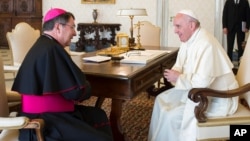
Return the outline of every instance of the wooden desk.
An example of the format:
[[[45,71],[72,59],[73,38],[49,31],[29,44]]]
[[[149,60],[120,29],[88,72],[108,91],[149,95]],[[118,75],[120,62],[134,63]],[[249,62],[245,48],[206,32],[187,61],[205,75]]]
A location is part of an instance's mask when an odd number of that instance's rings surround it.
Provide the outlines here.
[[[116,31],[119,31],[120,29],[121,24],[111,23],[79,23],[77,26],[77,30],[80,31],[79,39],[76,43],[76,50],[79,51],[85,51],[86,46],[91,46],[95,47],[95,50],[98,50],[104,48],[104,46],[108,43],[113,44],[111,45],[116,45],[115,36],[116,38]],[[107,31],[111,32],[110,37],[111,35],[110,39],[105,38],[101,38],[99,32],[105,32],[103,31]],[[86,40],[85,35],[93,33],[95,34],[94,39],[90,38],[91,39],[87,39]]]
[[[73,56],[72,58],[85,74],[92,87],[92,95],[102,98],[111,98],[112,100],[111,111],[110,116],[110,120],[115,141],[125,141],[122,128],[120,124],[120,118],[122,114],[122,104],[124,100],[130,100],[135,97],[139,93],[144,91],[151,86],[162,77],[163,70],[166,68],[171,68],[175,62],[178,50],[178,48],[164,48],[168,50],[173,50],[170,54],[165,55],[152,61],[145,65],[131,64],[122,64],[115,62],[111,61],[100,63],[95,63],[83,62],[82,59],[83,56]],[[83,55],[85,56],[91,56],[96,54],[92,52]],[[97,104],[98,107],[102,105]]]

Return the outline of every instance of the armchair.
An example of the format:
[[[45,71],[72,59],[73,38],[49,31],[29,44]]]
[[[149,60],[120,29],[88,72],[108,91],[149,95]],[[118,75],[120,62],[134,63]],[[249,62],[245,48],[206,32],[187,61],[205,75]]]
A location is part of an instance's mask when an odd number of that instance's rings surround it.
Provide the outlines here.
[[[3,63],[1,57],[0,58],[0,141],[18,141],[19,129],[24,129],[22,128],[30,129],[34,129],[36,132],[38,141],[44,141],[42,133],[42,130],[44,125],[44,121],[41,119],[32,119],[32,120],[26,117],[16,117],[17,113],[18,112],[15,112],[9,113],[9,103],[8,103],[6,91],[4,78]]]
[[[160,42],[161,28],[156,26],[151,23],[147,21],[141,21],[140,24],[141,24],[140,31],[140,41],[143,47],[145,48],[145,46],[154,46],[158,47],[160,46]],[[137,32],[135,32],[135,37],[138,37],[139,33]]]
[[[249,67],[250,57],[249,55],[250,51],[250,36],[249,36],[245,49],[244,53],[237,72],[236,77],[239,84],[239,88],[233,90],[225,91],[219,91],[207,88],[194,88],[190,90],[188,98],[195,102],[199,104],[194,109],[195,116],[198,122],[197,125],[197,135],[196,137],[197,141],[206,140],[229,140],[230,136],[230,125],[236,124],[238,125],[242,124],[243,125],[250,125],[250,106],[249,108],[250,102],[250,65]],[[212,97],[229,98],[234,97],[239,96],[240,101],[236,113],[225,117],[216,117],[210,118],[206,117],[205,112],[208,106],[208,97]]]
[[[40,35],[40,31],[38,30],[36,30],[27,23],[23,22],[19,22],[11,32],[7,32],[6,36],[8,43],[9,47],[11,51],[12,64],[10,65],[4,65],[4,68],[5,72],[11,72],[15,74],[15,73],[19,68],[25,56],[28,51],[38,38]]]

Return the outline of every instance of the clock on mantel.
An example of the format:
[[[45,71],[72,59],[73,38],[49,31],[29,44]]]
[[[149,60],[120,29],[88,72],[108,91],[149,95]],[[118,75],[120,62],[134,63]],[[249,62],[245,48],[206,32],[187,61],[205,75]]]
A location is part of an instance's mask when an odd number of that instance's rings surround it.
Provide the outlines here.
[[[129,47],[129,38],[127,34],[123,33],[119,33],[118,35],[117,33],[117,47]]]

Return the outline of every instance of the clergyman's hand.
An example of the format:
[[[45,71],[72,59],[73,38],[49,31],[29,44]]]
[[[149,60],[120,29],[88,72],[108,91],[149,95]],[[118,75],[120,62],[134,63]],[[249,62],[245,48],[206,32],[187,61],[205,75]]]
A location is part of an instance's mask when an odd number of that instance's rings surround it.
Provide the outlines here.
[[[227,28],[223,28],[223,32],[224,34],[228,34],[228,29]]]
[[[163,74],[165,78],[166,78],[168,82],[175,83],[176,83],[177,80],[180,74],[181,73],[175,70],[166,69]]]

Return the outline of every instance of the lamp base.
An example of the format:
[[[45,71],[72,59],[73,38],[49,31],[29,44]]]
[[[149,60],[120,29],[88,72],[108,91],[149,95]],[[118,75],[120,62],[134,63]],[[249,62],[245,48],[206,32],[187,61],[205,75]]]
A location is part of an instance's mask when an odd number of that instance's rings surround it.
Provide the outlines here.
[[[133,47],[137,45],[135,43],[135,38],[129,38],[129,47]]]
[[[130,50],[145,50],[145,48],[144,48],[139,44],[138,44],[135,46],[130,48]]]
[[[129,50],[146,50],[143,48],[142,47],[140,43],[138,44],[135,43],[135,38],[129,38]]]
[[[145,48],[141,48],[133,47],[134,48],[130,48],[130,50],[145,50]]]

